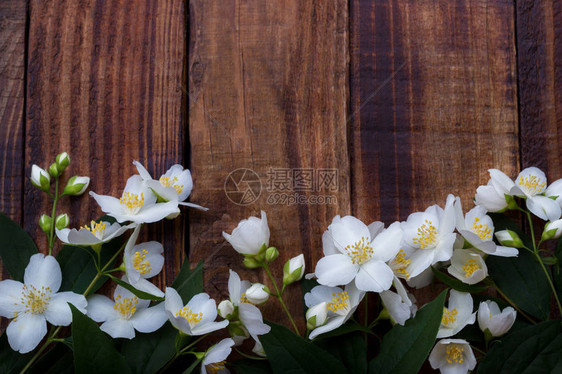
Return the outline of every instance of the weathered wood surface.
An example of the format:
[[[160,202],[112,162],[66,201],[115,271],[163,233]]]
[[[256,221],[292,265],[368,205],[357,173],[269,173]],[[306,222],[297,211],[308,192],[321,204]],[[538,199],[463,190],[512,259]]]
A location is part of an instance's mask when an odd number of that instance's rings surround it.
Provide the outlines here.
[[[461,197],[465,211],[473,207],[472,199],[478,186],[486,183],[489,178],[487,169],[494,167],[515,176],[519,165],[519,151],[517,103],[516,60],[514,33],[513,3],[504,1],[428,1],[406,2],[399,1],[369,2],[356,0],[351,2],[351,135],[350,142],[352,178],[351,183],[353,214],[366,222],[381,220],[388,224],[396,220],[405,220],[411,212],[422,211],[434,203],[444,207],[447,194],[452,193]],[[433,290],[424,290],[415,295],[423,300],[434,295]]]
[[[521,0],[516,4],[518,67],[520,105],[522,167],[537,166],[546,172],[549,179],[554,180],[562,177],[562,31],[562,1],[541,1]]]
[[[75,174],[91,176],[90,190],[101,194],[120,195],[128,177],[136,173],[132,160],[140,160],[156,178],[173,164],[184,162],[185,124],[182,109],[182,79],[185,49],[185,18],[184,5],[181,0],[132,2],[128,1],[35,1],[30,2],[30,28],[28,46],[28,69],[25,175],[29,175],[33,162],[46,169],[60,151],[68,151],[72,158],[67,177]],[[166,259],[164,273],[158,285],[169,284],[183,257],[185,220],[181,218],[172,221],[167,221],[150,230],[149,240],[164,240]],[[25,229],[37,236],[40,249],[45,250],[42,233],[36,230],[36,222],[45,209],[46,198],[29,183],[25,183],[24,210]],[[103,214],[93,199],[86,194],[79,198],[61,202],[58,212],[68,212],[71,217],[71,227],[78,227]]]
[[[259,213],[260,209],[266,211],[271,230],[270,245],[276,246],[281,254],[272,271],[280,280],[283,262],[303,252],[309,267],[322,256],[321,236],[335,214],[350,214],[346,115],[347,105],[347,1],[265,1],[261,2],[231,1],[213,2],[192,0],[190,5],[189,88],[189,134],[191,146],[191,171],[199,178],[191,199],[211,209],[206,213],[190,213],[190,261],[204,260],[207,288],[217,297],[228,298],[227,283],[230,269],[237,271],[243,279],[269,283],[264,274],[242,268],[242,259],[221,236],[222,231],[231,232],[240,220]],[[268,191],[269,168],[304,169],[334,168],[339,172],[337,191],[299,191],[279,189]],[[257,173],[262,184],[261,196],[254,203],[243,206],[231,202],[224,192],[225,181],[230,173],[239,168],[248,168]],[[333,194],[338,200],[332,204],[271,204],[267,201],[275,192],[292,194],[296,192],[305,196]],[[289,294],[289,305],[293,314],[302,314],[300,290],[296,286]],[[280,307],[276,303],[266,305],[265,318],[281,318]]]

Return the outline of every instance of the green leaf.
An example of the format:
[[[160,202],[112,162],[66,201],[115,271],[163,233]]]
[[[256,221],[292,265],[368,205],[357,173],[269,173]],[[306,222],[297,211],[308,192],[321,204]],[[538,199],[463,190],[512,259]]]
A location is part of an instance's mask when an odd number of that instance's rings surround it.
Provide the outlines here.
[[[0,212],[0,256],[4,267],[8,272],[12,279],[23,282],[24,272],[29,262],[30,257],[38,252],[37,248],[32,239],[23,228]]]
[[[367,373],[367,349],[364,336],[357,332],[339,337],[314,341],[314,343],[328,352],[341,361],[350,373],[355,373],[362,374]]]
[[[266,360],[243,359],[236,361],[231,365],[235,372],[239,374],[271,374],[272,372],[271,368]]]
[[[72,332],[74,348],[74,367],[77,373],[105,373],[126,374],[131,372],[123,356],[115,349],[113,339],[108,335],[100,330],[96,323],[76,309],[73,305],[69,304],[72,311]]]
[[[130,284],[112,275],[108,276],[119,285],[125,288],[141,299],[163,301],[164,299],[163,297],[159,297],[143,291],[137,289]]]
[[[73,352],[64,344],[57,344],[40,358],[32,367],[29,372],[31,374],[71,374],[74,372],[73,361]]]
[[[19,373],[29,361],[33,357],[34,353],[32,352],[24,354],[20,354],[19,352],[15,351],[10,347],[8,342],[6,333],[4,332],[0,337],[0,373],[5,373],[9,374],[14,373]]]
[[[328,338],[331,338],[355,332],[364,332],[372,334],[372,331],[368,328],[364,326],[353,320],[348,320],[345,324],[331,331],[325,333],[318,336],[314,341],[317,341]]]
[[[519,256],[510,258],[494,256],[488,256],[486,260],[490,276],[494,281],[499,289],[505,293],[516,305],[526,312],[537,318],[544,320],[548,318],[550,312],[551,290],[546,277],[540,265],[536,259],[531,253],[524,249],[519,249]],[[490,214],[494,222],[495,230],[509,229],[517,232],[527,247],[532,248],[532,244],[530,240],[521,230],[517,225],[502,215],[498,214]]]
[[[407,320],[404,326],[396,324],[384,337],[381,344],[379,355],[369,363],[369,373],[417,373],[428,356],[433,347],[438,330],[441,323],[443,310],[447,291],[446,289],[436,298],[430,303],[426,305],[419,310],[414,318]]]
[[[192,271],[189,262],[185,260],[175,280],[173,281],[172,286],[178,293],[184,302],[188,301],[196,294],[203,292],[203,261],[200,261],[196,267]]]
[[[562,236],[557,242],[557,246],[555,252],[555,256],[558,260],[558,264],[552,267],[552,271],[553,281],[555,285],[559,299],[562,299],[562,268],[561,270],[562,262]]]
[[[292,331],[283,326],[272,323],[267,323],[271,326],[271,330],[267,335],[260,336],[260,340],[268,357],[273,373],[345,373],[347,372],[343,364],[330,354],[317,346],[299,336],[295,335]]]
[[[175,341],[178,331],[167,322],[163,327],[153,333],[147,334],[137,333],[134,339],[124,341],[121,348],[121,351],[131,368],[133,373],[138,374],[144,374],[155,373],[163,367],[167,362],[173,358],[176,352],[175,345]]]
[[[479,365],[478,373],[506,374],[529,373],[557,373],[562,372],[562,326],[559,320],[555,321],[547,321],[520,330],[512,333],[500,339],[501,341],[494,344]]]
[[[461,292],[474,293],[479,293],[484,291],[489,287],[485,285],[477,285],[479,284],[471,285],[467,284],[436,269],[432,265],[431,269],[436,278],[442,282],[446,285],[456,290]]]

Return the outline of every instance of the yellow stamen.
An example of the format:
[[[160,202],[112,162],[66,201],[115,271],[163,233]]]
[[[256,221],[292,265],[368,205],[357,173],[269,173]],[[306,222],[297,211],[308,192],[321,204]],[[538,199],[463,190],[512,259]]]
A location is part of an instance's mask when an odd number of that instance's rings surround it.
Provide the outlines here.
[[[144,204],[144,196],[142,192],[139,194],[133,193],[127,192],[129,191],[124,191],[122,196],[120,199],[120,203],[126,207],[131,213],[136,214]]]
[[[90,226],[86,225],[82,226],[81,229],[86,229],[92,233],[97,238],[101,240],[103,237],[105,232],[106,226],[106,224],[102,222],[96,222],[92,220],[90,223]]]
[[[450,310],[444,307],[443,311],[443,315],[442,319],[441,324],[446,326],[452,323],[456,322],[457,318],[456,317],[458,313],[456,308],[454,308]]]
[[[475,271],[480,269],[480,268],[477,262],[473,259],[469,259],[463,266],[462,269],[465,273],[465,277],[471,277]]]
[[[477,223],[481,220],[477,217],[476,217],[473,224],[471,228],[471,231],[477,235],[483,240],[488,240],[492,238],[492,230],[487,224]]]
[[[134,253],[132,260],[133,267],[142,275],[149,273],[152,269],[150,263],[146,257],[147,253],[148,254],[147,250],[143,249],[142,252],[138,252],[138,251]]]
[[[113,308],[120,313],[122,317],[129,320],[136,311],[136,306],[139,300],[135,295],[131,298],[122,298],[122,296],[118,294],[115,298],[115,304]]]
[[[456,363],[463,363],[463,353],[464,349],[462,346],[451,344],[446,347],[446,352],[447,356],[446,359],[449,364]]]
[[[50,287],[41,287],[41,289],[38,289],[32,285],[23,285],[22,296],[20,299],[21,304],[25,309],[24,313],[29,313],[37,315],[45,312],[49,304],[50,299],[51,291]],[[14,317],[17,318],[17,315]]]
[[[541,193],[546,186],[546,181],[542,181],[541,178],[533,175],[529,175],[524,177],[523,176],[519,176],[517,183],[519,186],[524,187],[533,195]]]
[[[193,313],[188,306],[185,306],[185,307],[181,309],[176,313],[176,317],[182,317],[187,320],[187,321],[192,329],[197,323],[201,321],[203,314],[201,313]]]
[[[344,248],[352,259],[353,264],[363,264],[369,261],[373,255],[373,251],[372,247],[370,247],[366,237],[362,237],[361,240],[352,245],[348,245]]]
[[[405,259],[406,253],[403,249],[400,249],[400,250],[396,256],[393,261],[393,265],[394,272],[404,276],[404,277],[409,278],[409,272],[405,269],[410,265],[411,261],[411,259]]]
[[[212,363],[206,366],[207,372],[207,373],[211,374],[215,374],[219,372],[220,370],[224,370],[226,361],[219,361],[221,362]]]
[[[434,247],[437,242],[437,231],[436,227],[432,223],[432,222],[426,219],[424,224],[419,227],[417,231],[419,236],[415,238],[414,237],[413,242],[420,245],[421,249],[428,247]]]
[[[334,293],[332,295],[332,302],[328,303],[327,305],[327,309],[335,313],[339,311],[346,311],[349,307],[349,296],[346,290],[345,292],[337,293],[338,294]]]
[[[240,302],[243,303],[253,304],[252,305],[254,304],[250,302],[247,298],[245,293],[243,293],[240,298]]]
[[[182,193],[183,189],[183,187],[185,186],[176,184],[178,180],[177,176],[172,178],[163,176],[158,179],[162,186],[167,187],[172,187],[177,191],[178,195]]]

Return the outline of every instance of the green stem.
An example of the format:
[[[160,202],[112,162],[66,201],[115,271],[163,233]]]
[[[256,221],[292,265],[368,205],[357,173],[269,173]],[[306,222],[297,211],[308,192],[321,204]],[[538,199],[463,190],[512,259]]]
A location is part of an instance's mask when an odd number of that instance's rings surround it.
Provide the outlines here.
[[[267,263],[263,263],[263,267],[270,279],[274,287],[277,294],[277,297],[281,305],[288,317],[296,333],[296,334],[300,336],[300,333],[298,328],[295,322],[284,301],[282,297],[276,282],[270,271]]]
[[[26,365],[20,372],[20,374],[22,374],[26,372],[33,364],[50,344],[52,342],[56,342],[55,337],[61,329],[60,325],[51,335],[43,345],[36,353]]]
[[[51,255],[54,244],[55,221],[56,215],[56,206],[59,198],[58,191],[59,178],[57,176],[55,179],[55,192],[52,211],[51,222],[51,228],[48,240],[49,242],[49,253],[47,254]]]
[[[520,314],[530,322],[533,324],[537,323],[526,314],[502,291],[496,286],[498,285],[493,284],[493,285],[496,290],[510,305],[516,309],[519,314]]]
[[[486,352],[472,345],[470,345],[471,348],[476,351],[484,355],[486,354]]]
[[[525,211],[528,219],[530,228],[532,241],[533,245],[533,250],[536,251],[536,246],[535,239],[534,230],[532,222],[532,218],[530,213],[529,211]]]
[[[249,355],[245,353],[244,353],[235,347],[234,346],[235,351],[243,357],[254,360],[267,360],[267,358],[257,356]]]

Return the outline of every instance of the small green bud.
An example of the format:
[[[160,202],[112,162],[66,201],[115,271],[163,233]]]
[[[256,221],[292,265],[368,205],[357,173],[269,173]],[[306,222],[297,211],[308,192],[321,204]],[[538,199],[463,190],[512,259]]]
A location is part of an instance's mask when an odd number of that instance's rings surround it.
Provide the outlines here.
[[[193,352],[193,353],[198,360],[202,360],[205,356],[205,352]]]
[[[292,258],[285,263],[283,270],[283,283],[284,287],[302,279],[305,269],[304,255],[301,254],[293,258]]]
[[[62,214],[56,217],[55,222],[55,227],[59,230],[61,230],[65,228],[69,225],[69,216],[65,213],[66,214]]]
[[[266,251],[265,255],[265,259],[267,263],[271,263],[272,262],[279,256],[279,251],[274,247],[269,247]]]
[[[508,195],[504,195],[505,200],[507,204],[507,209],[511,210],[515,210],[519,208],[519,207],[514,197],[515,196]]]
[[[60,176],[60,173],[57,167],[57,165],[58,164],[54,163],[49,167],[49,173],[51,176],[56,178],[56,177]]]
[[[58,170],[61,175],[66,168],[67,168],[70,163],[70,159],[68,154],[65,152],[63,152],[56,156],[56,165]]]
[[[51,217],[44,214],[40,217],[39,221],[39,225],[43,232],[44,232],[48,235],[51,231],[52,227],[52,219]]]
[[[326,323],[328,310],[326,301],[322,303],[315,305],[308,309],[306,313],[307,327],[308,330],[312,330]]]
[[[90,182],[90,178],[82,176],[72,176],[68,181],[65,187],[63,192],[65,195],[76,196],[82,195],[88,187]]]
[[[31,181],[34,186],[40,189],[45,192],[49,192],[50,186],[50,176],[48,172],[36,165],[32,165],[31,176]]]
[[[519,248],[523,248],[524,244],[517,233],[511,230],[500,230],[495,233],[495,235],[497,239],[502,245],[510,247]]]
[[[245,256],[243,262],[244,266],[250,269],[253,269],[261,267],[261,263],[259,261],[258,262],[254,256]]]
[[[229,300],[222,300],[217,307],[218,313],[222,318],[226,319],[230,319],[234,316],[235,308],[231,301]]]
[[[558,239],[562,234],[562,219],[546,223],[541,239],[542,240]]]

